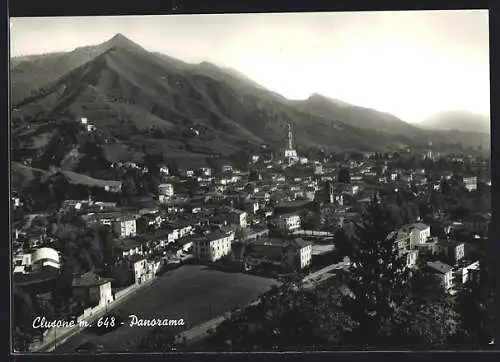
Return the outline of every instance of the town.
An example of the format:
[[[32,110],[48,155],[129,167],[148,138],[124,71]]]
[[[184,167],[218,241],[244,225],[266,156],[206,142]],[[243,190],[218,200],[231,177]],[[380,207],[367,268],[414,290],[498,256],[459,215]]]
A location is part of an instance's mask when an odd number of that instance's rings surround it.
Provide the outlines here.
[[[421,150],[402,149],[384,153],[368,152],[317,153],[306,157],[294,148],[293,129],[289,124],[284,147],[277,151],[265,146],[249,156],[245,164],[240,166],[220,158],[211,167],[185,168],[163,157],[145,157],[143,162],[112,163],[110,167],[125,176],[115,180],[96,180],[91,188],[71,185],[75,199],[65,199],[49,210],[37,206],[33,196],[22,190],[14,190],[12,198],[13,217],[12,238],[14,298],[17,308],[16,348],[25,351],[75,351],[86,341],[85,334],[86,326],[108,317],[127,319],[129,314],[157,313],[145,317],[159,319],[183,318],[187,324],[174,332],[185,345],[191,339],[200,339],[232,310],[254,302],[272,285],[279,285],[289,278],[303,281],[305,287],[313,288],[336,276],[335,270],[349,271],[350,261],[337,244],[339,239],[352,234],[374,196],[389,206],[395,221],[391,237],[411,271],[431,273],[451,297],[480,270],[479,253],[488,238],[491,215],[490,158],[465,152],[437,152],[431,144]],[[191,286],[201,289],[199,294],[191,296],[184,312],[179,304],[174,316],[167,295],[188,295]],[[58,320],[77,321],[69,327],[32,329],[34,317]],[[139,337],[139,330],[109,338],[102,348],[114,351],[120,348],[112,342],[131,343]],[[137,191],[146,177],[157,181],[143,194]],[[118,325],[103,332],[111,336],[128,327]],[[86,118],[77,121],[91,133],[95,130]],[[201,311],[196,318],[189,314],[191,309]],[[196,327],[215,319],[205,328]],[[141,305],[141,299],[154,301]]]

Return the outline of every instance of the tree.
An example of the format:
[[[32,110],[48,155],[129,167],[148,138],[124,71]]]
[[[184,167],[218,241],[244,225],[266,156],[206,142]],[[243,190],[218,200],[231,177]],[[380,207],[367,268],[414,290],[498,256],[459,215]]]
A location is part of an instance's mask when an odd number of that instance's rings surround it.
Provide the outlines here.
[[[32,325],[35,314],[33,303],[31,296],[20,288],[14,288],[13,298],[14,297],[13,303],[14,307],[13,310],[14,314],[13,318],[15,328],[14,333],[14,345],[16,351],[25,351],[27,350],[32,339],[33,331]]]
[[[113,265],[116,259],[116,256],[114,252],[115,243],[110,229],[106,227],[103,228],[98,231],[99,237],[101,242],[103,254],[103,265]]]
[[[351,182],[350,173],[348,169],[344,167],[341,167],[339,170],[337,180],[340,183],[349,183]]]
[[[163,162],[163,155],[161,154],[150,154],[148,153],[144,155],[143,160],[144,165],[147,167],[150,174],[155,177],[158,178],[160,177],[160,168]]]
[[[492,261],[491,244],[489,240],[487,250],[480,256],[480,268],[479,273],[473,274],[471,279],[467,282],[459,293],[456,306],[459,317],[460,315],[457,337],[457,341],[462,345],[470,347],[483,348],[491,342],[495,332],[495,290],[494,277],[492,267]]]
[[[247,308],[243,311],[234,313],[230,319],[222,323],[208,338],[206,342],[206,347],[212,350],[265,350],[269,351],[293,349],[298,350],[326,349],[335,347],[340,345],[344,333],[353,327],[353,322],[340,308],[340,300],[338,285],[331,287],[325,286],[307,290],[302,288],[294,282],[287,282],[281,288],[275,287],[261,297],[259,304]]]
[[[127,197],[135,196],[138,192],[137,188],[136,179],[132,170],[128,170],[125,174],[123,179],[122,182],[122,193]]]
[[[351,262],[351,268],[343,277],[350,292],[343,298],[343,305],[349,315],[358,323],[358,327],[352,334],[350,339],[351,343],[366,345],[377,345],[384,341],[381,329],[392,315],[401,305],[405,297],[408,281],[408,273],[405,267],[405,259],[400,257],[395,246],[394,237],[388,238],[390,232],[394,230],[388,210],[380,202],[376,195],[369,204],[361,222],[355,226],[355,233],[350,251],[347,255]]]
[[[422,267],[418,272],[413,274],[409,280],[408,293],[399,307],[392,316],[388,319],[383,327],[386,345],[391,346],[419,348],[435,348],[449,343],[456,332],[457,317],[451,297],[445,293],[439,281]]]

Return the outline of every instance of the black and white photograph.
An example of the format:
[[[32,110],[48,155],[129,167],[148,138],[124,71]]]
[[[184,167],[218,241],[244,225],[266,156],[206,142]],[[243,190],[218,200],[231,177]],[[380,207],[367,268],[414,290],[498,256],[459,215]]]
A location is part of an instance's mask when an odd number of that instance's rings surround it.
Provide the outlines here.
[[[394,11],[30,17],[10,17],[10,155],[11,351],[18,354],[186,353],[191,352],[292,352],[386,350],[484,350],[494,344],[495,314],[491,233],[491,172],[489,10]]]

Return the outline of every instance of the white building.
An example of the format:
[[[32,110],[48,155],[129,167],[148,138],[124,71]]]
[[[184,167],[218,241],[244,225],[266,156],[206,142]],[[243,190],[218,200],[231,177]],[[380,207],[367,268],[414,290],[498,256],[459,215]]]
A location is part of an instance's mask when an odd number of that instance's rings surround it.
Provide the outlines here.
[[[477,190],[477,177],[475,176],[471,177],[467,177],[463,178],[463,181],[467,190],[470,192],[471,191]]]
[[[174,196],[174,189],[173,185],[168,183],[163,183],[165,184],[160,184],[158,187],[158,194],[161,195],[168,197],[170,197]]]
[[[247,213],[244,211],[232,208],[228,208],[222,211],[230,224],[235,225],[241,228],[246,228],[247,226]]]
[[[229,173],[233,171],[233,167],[230,165],[226,165],[222,166],[222,172],[225,173]]]
[[[463,284],[467,283],[470,279],[473,273],[478,271],[480,267],[480,264],[478,260],[467,265],[463,266],[459,268],[458,269],[455,274],[455,279],[457,282],[461,282]]]
[[[36,250],[32,253],[24,253],[18,254],[13,256],[14,272],[17,273],[22,273],[35,272],[43,270],[46,268],[60,269],[60,257],[58,252],[54,249],[45,247]]]
[[[168,176],[169,174],[169,168],[165,166],[161,166],[159,170],[160,174],[163,176]]]
[[[274,219],[274,224],[277,229],[282,233],[284,234],[288,234],[300,229],[301,225],[301,220],[299,215],[297,214],[286,214],[284,215],[280,215]]]
[[[412,268],[416,267],[418,258],[418,250],[409,250],[406,255],[406,265],[408,268]]]
[[[233,230],[228,232],[214,232],[207,235],[201,238],[193,240],[193,253],[198,259],[205,260],[210,262],[214,262],[231,253],[231,244],[234,239],[234,234]]]
[[[131,269],[134,275],[134,280],[135,284],[140,284],[152,279],[153,279],[158,270],[157,264],[153,261],[149,261],[141,255],[135,255],[129,259],[129,263]]]
[[[121,181],[106,181],[106,183],[104,186],[105,191],[115,193],[121,192],[122,185]]]
[[[302,239],[294,239],[287,248],[286,255],[286,260],[289,267],[296,267],[300,269],[303,269],[311,265],[312,255],[312,244]]]
[[[416,224],[409,225],[408,228],[410,235],[410,245],[412,246],[425,243],[430,236],[430,226],[422,223],[414,223]]]
[[[136,219],[134,218],[122,218],[124,219],[119,219],[112,222],[112,226],[113,230],[118,236],[122,238],[125,237],[135,236],[137,231],[136,230]]]
[[[42,270],[47,267],[59,269],[60,267],[60,260],[59,253],[55,249],[49,248],[43,248],[35,250],[31,255],[31,265],[32,271]]]
[[[211,168],[207,167],[203,167],[201,168],[200,169],[200,174],[203,176],[210,177],[212,173],[212,172]]]

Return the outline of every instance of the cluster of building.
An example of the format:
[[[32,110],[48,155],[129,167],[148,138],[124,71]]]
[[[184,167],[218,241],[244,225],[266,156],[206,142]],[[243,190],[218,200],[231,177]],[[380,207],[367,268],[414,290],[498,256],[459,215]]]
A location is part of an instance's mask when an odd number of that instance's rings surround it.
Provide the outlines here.
[[[407,267],[415,270],[420,269],[431,274],[438,279],[445,291],[454,294],[464,284],[477,275],[473,273],[479,270],[479,261],[466,257],[465,247],[465,243],[456,241],[447,237],[443,239],[431,236],[430,226],[422,223],[415,223],[417,224],[406,225],[398,230],[393,232],[388,236],[390,240],[394,240],[395,246],[399,252],[399,255],[405,258]]]
[[[222,165],[219,169],[208,167],[179,169],[174,176],[166,165],[160,167],[162,178],[154,198],[136,207],[123,207],[111,202],[89,200],[67,200],[61,206],[60,213],[70,212],[80,215],[88,225],[107,225],[114,234],[117,265],[125,267],[129,270],[133,284],[138,285],[153,279],[164,264],[178,264],[189,258],[208,263],[231,263],[245,270],[277,267],[286,272],[308,269],[314,262],[314,256],[323,250],[316,245],[319,239],[324,245],[326,238],[335,246],[331,236],[320,238],[298,237],[300,230],[335,232],[340,229],[349,231],[360,218],[371,199],[382,191],[393,193],[410,191],[417,197],[426,197],[430,190],[439,190],[440,183],[429,179],[425,169],[406,170],[390,167],[387,159],[373,158],[373,154],[365,153],[363,159],[335,161],[326,158],[314,160],[299,156],[293,145],[292,127],[288,127],[288,143],[282,155],[276,157],[265,150],[261,153],[252,155],[249,161],[251,171],[244,172],[229,164]],[[390,235],[401,255],[406,257],[406,266],[413,269],[424,268],[441,280],[444,288],[452,293],[472,276],[479,266],[477,261],[468,259],[464,244],[448,238],[443,240],[431,235],[431,228],[418,218],[414,223],[401,227]],[[59,252],[49,245],[53,242],[45,228],[34,232],[27,226],[23,231],[17,230],[14,237],[14,273],[21,279],[44,270],[60,270],[62,261]],[[112,301],[114,296],[110,280],[91,273],[74,277],[75,294],[88,305]],[[481,214],[462,220],[451,220],[445,231],[449,234],[454,229],[466,229],[486,235],[491,215]],[[482,181],[476,176],[467,175],[461,179],[467,191],[474,192]],[[146,168],[137,163],[115,163],[113,167],[139,168],[146,172]],[[349,176],[348,180],[339,180],[339,169],[347,169]],[[186,184],[196,184],[195,192],[186,192]],[[111,186],[108,191],[120,193],[121,185]],[[456,176],[443,171],[442,180]],[[19,207],[23,201],[16,197],[13,207]],[[426,152],[425,157],[436,157]],[[82,124],[89,124],[82,117]]]

